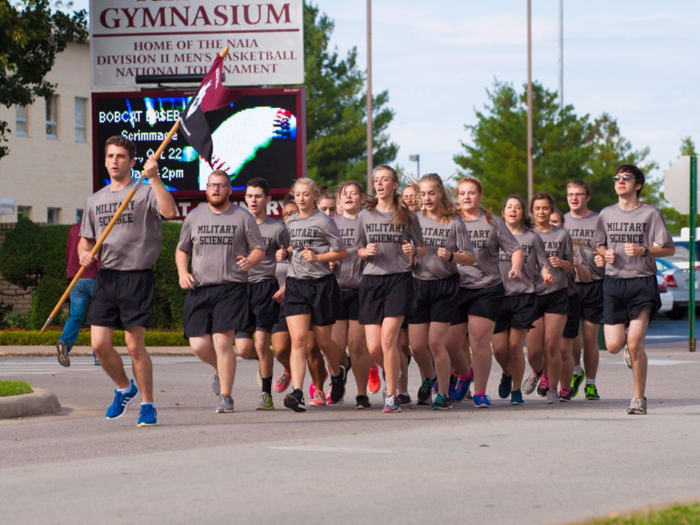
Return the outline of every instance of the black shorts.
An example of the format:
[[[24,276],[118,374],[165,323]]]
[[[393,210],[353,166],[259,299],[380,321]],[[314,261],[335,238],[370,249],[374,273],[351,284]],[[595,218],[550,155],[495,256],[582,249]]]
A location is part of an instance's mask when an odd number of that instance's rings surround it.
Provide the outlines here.
[[[545,313],[567,315],[569,311],[568,300],[568,293],[566,288],[550,293],[537,296],[537,301],[536,320],[542,317]]]
[[[568,297],[568,307],[567,320],[563,332],[563,337],[566,338],[573,339],[577,337],[579,333],[579,329],[582,315],[582,307],[580,298],[578,294],[573,295]]]
[[[276,324],[272,327],[271,334],[274,334],[282,332],[289,332],[288,326],[286,321],[286,317],[282,315],[278,320]]]
[[[247,283],[250,314],[250,324],[236,334],[236,338],[241,339],[245,338],[252,339],[254,331],[262,331],[270,333],[274,325],[278,322],[279,318],[280,304],[271,297],[279,290],[279,282],[275,279],[272,279],[254,283]]]
[[[522,329],[530,329],[533,323],[536,319],[537,309],[537,297],[534,293],[509,296],[505,296],[501,306],[500,313],[494,330],[494,334],[500,333],[511,328]]]
[[[581,315],[582,319],[598,324],[602,324],[603,320],[603,308],[604,298],[603,285],[604,279],[599,280],[586,283],[577,283],[578,294],[581,304]]]
[[[359,298],[359,289],[353,289],[349,290],[340,290],[340,302],[336,320],[358,320],[360,307]]]
[[[311,324],[317,326],[327,326],[335,323],[340,296],[340,292],[335,274],[330,274],[321,278],[307,280],[290,278],[286,278],[286,286],[284,308],[286,317],[311,313]]]
[[[459,275],[455,274],[448,278],[437,280],[427,280],[413,279],[414,294],[410,312],[407,318],[409,324],[423,324],[432,322],[451,323],[457,320],[457,308],[460,289],[459,282]]]
[[[359,322],[364,325],[373,324],[381,324],[386,317],[406,316],[410,311],[413,295],[413,278],[410,271],[380,276],[372,275],[366,275],[362,277],[359,291],[360,307]]]
[[[221,333],[232,330],[241,330],[250,325],[250,315],[247,283],[227,283],[219,285],[207,286],[188,291],[183,308],[185,338],[196,337],[208,334]]]
[[[661,303],[656,276],[647,276],[638,278],[622,279],[606,277],[604,281],[604,325],[623,324],[628,325],[630,321],[634,319],[644,310],[650,311],[653,316],[660,308]]]
[[[149,319],[152,313],[155,291],[153,270],[122,271],[106,269],[100,269],[97,275],[92,301],[87,319],[88,324],[101,327],[120,328],[130,328],[134,326],[147,327]]]
[[[458,310],[457,319],[451,324],[460,324],[468,322],[469,315],[483,317],[495,322],[497,321],[500,313],[501,305],[505,296],[505,290],[502,283],[497,284],[489,287],[474,289],[460,288],[458,304]]]

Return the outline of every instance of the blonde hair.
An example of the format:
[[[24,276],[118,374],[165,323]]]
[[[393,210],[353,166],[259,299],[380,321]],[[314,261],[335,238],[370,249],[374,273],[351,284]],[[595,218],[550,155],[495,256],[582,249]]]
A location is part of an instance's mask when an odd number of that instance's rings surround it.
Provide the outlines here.
[[[483,196],[483,187],[481,183],[477,178],[471,177],[466,177],[458,182],[458,187],[463,184],[468,183],[474,184],[477,188],[479,193]],[[491,221],[493,214],[492,209],[485,210],[484,208],[480,208],[484,213],[487,224],[491,225]]]
[[[292,195],[298,185],[306,185],[310,187],[314,196],[318,197],[320,193],[319,188],[315,181],[309,178],[300,178],[295,181],[291,188],[290,192]]]
[[[396,207],[395,218],[394,224],[409,228],[412,224],[412,214],[405,204],[401,200],[398,193],[394,190],[393,201]],[[391,172],[392,181],[399,184],[399,176],[395,169],[387,165],[380,165],[374,169],[374,175],[381,170],[385,170]],[[378,203],[378,197],[369,197],[366,208],[369,210],[375,209]]]
[[[441,224],[447,224],[454,213],[454,203],[449,193],[445,189],[444,184],[440,176],[435,173],[428,173],[420,178],[419,185],[425,182],[429,182],[433,183],[440,194],[440,200],[442,208],[442,212],[441,217],[437,220]],[[422,211],[424,217],[427,214],[425,210]]]

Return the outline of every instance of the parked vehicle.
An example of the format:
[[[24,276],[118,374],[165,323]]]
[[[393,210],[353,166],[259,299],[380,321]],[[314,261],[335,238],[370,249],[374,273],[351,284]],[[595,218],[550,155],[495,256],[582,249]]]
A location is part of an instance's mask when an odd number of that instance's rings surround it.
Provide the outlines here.
[[[687,272],[665,258],[656,258],[657,276],[662,278],[666,286],[668,293],[672,294],[673,302],[672,308],[668,313],[669,317],[673,319],[682,319],[687,316],[688,312],[689,295],[688,286],[689,277]],[[697,279],[696,281],[696,290],[697,288]]]
[[[663,277],[657,273],[657,280],[660,294],[661,302],[661,307],[658,313],[664,314],[668,314],[673,308],[673,295],[669,292],[666,284]]]

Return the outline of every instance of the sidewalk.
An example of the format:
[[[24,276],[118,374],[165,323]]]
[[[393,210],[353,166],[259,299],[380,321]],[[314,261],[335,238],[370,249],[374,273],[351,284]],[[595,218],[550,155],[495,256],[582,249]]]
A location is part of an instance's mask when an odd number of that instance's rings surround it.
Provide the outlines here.
[[[0,346],[0,357],[23,356],[56,356],[57,352],[55,346]],[[179,346],[175,347],[146,347],[150,355],[185,355],[190,356],[194,355],[189,346]],[[92,351],[91,347],[85,346],[74,346],[70,353],[71,356],[92,356]],[[119,354],[124,355],[129,355],[126,346],[115,347]]]

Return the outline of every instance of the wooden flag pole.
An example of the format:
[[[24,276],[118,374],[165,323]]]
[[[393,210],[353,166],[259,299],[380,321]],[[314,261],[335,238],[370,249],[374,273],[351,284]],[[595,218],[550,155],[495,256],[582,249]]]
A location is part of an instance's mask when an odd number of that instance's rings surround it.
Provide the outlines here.
[[[104,242],[106,238],[120,217],[126,207],[135,194],[137,188],[144,176],[140,176],[136,181],[134,185],[97,241],[91,251],[91,255],[95,256]],[[81,266],[41,329],[41,333],[43,333],[57,314],[69,296],[70,292],[81,277],[86,267]],[[176,132],[179,128],[180,123],[180,119],[177,120],[153,156],[158,160]],[[228,54],[228,46],[218,54],[223,58]]]

